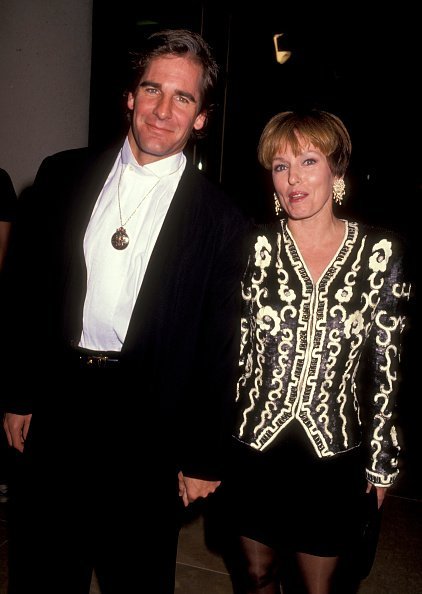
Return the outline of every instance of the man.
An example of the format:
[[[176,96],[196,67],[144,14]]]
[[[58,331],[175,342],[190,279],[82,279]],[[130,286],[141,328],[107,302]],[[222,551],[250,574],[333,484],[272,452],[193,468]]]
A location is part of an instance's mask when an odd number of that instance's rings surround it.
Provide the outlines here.
[[[18,218],[10,271],[14,315],[9,315],[11,339],[3,360],[13,359],[22,368],[8,397],[4,425],[9,443],[20,452],[17,476],[11,496],[10,594],[36,592],[88,593],[93,567],[104,594],[135,592],[173,593],[177,540],[183,506],[212,494],[219,485],[222,446],[233,393],[238,349],[238,316],[243,218],[222,192],[186,161],[183,150],[192,132],[203,131],[218,68],[201,36],[185,30],[169,30],[153,34],[137,63],[137,80],[126,98],[131,122],[124,145],[97,157],[85,149],[62,152],[44,160]]]

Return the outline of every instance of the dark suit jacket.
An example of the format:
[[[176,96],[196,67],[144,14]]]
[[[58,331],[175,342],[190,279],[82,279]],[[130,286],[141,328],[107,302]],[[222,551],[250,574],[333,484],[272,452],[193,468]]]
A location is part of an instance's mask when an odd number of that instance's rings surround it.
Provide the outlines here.
[[[182,177],[154,248],[131,319],[122,351],[122,370],[127,386],[140,400],[134,400],[134,410],[142,403],[146,423],[156,432],[156,440],[176,451],[178,465],[190,476],[213,478],[219,475],[219,449],[234,398],[239,345],[240,280],[242,271],[242,242],[245,223],[243,216],[224,194],[188,163]],[[83,238],[94,205],[117,155],[116,149],[97,155],[84,148],[59,153],[45,159],[40,168],[33,186],[21,199],[8,275],[10,284],[9,327],[5,361],[13,353],[31,353],[25,360],[25,382],[31,378],[30,390],[18,386],[6,397],[8,410],[23,413],[31,411],[36,405],[40,387],[52,381],[45,369],[59,368],[71,343],[77,344],[82,326],[82,314],[86,285],[86,271],[83,253]]]

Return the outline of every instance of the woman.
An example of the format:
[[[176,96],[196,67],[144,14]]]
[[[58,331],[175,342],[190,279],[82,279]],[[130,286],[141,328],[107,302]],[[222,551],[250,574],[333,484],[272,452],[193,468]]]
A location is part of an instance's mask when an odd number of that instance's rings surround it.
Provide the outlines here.
[[[351,140],[341,119],[322,110],[307,113],[282,112],[272,118],[262,132],[258,150],[259,162],[272,173],[276,211],[284,211],[285,218],[255,230],[251,238],[248,264],[242,284],[243,307],[241,351],[231,469],[225,486],[232,500],[231,515],[235,520],[240,546],[240,572],[235,577],[239,593],[280,593],[280,552],[285,549],[295,551],[305,587],[310,594],[328,594],[336,565],[351,541],[358,518],[359,503],[365,493],[375,488],[379,507],[398,474],[398,442],[394,423],[401,336],[405,323],[403,307],[408,300],[410,286],[406,283],[401,242],[392,233],[336,217],[332,201],[341,204],[345,191],[344,179],[351,152]]]

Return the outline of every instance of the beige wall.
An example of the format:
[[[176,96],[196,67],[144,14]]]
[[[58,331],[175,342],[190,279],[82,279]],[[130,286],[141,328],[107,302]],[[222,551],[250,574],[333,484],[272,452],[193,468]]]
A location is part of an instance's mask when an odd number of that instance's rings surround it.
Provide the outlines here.
[[[57,151],[86,145],[88,140],[90,71],[91,65],[91,42],[92,0],[0,0],[0,166],[8,171],[18,193],[32,182],[39,165],[44,157]]]

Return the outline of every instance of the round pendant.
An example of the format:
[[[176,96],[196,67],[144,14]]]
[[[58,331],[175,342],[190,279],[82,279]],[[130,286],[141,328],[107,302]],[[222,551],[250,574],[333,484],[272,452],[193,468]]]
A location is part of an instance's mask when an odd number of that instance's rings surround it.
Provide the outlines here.
[[[125,250],[129,243],[129,238],[124,228],[120,226],[112,236],[111,239],[111,243],[113,247],[117,250]]]

